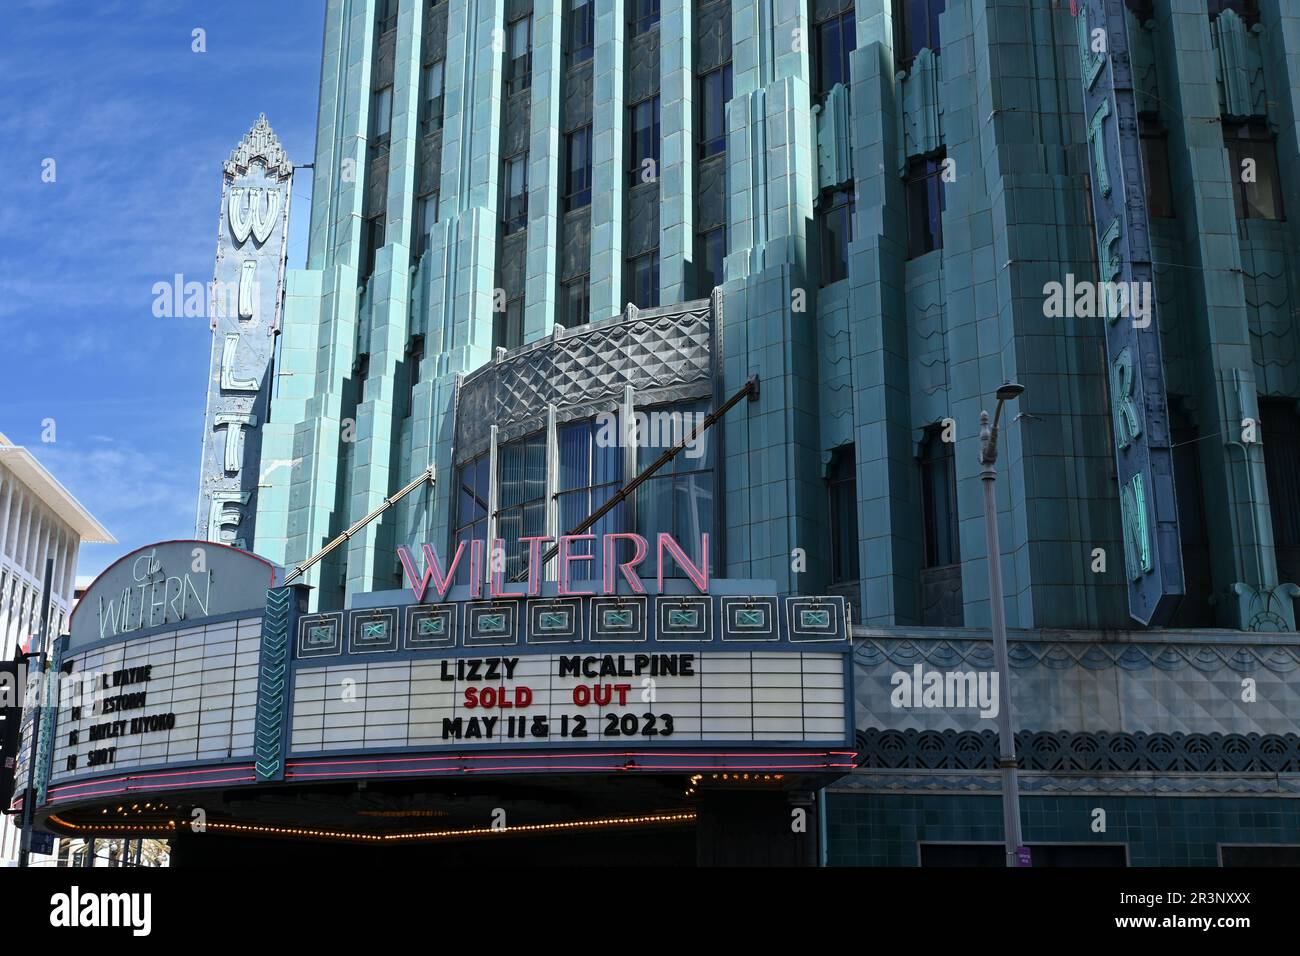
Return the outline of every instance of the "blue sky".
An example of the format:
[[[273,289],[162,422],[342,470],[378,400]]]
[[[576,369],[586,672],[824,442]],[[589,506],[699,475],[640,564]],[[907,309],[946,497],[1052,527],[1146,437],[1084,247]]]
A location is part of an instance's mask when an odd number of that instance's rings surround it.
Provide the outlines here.
[[[28,448],[117,538],[120,544],[83,546],[77,574],[92,576],[128,550],[156,540],[193,537],[210,339],[206,318],[155,318],[153,284],[175,276],[207,284],[212,278],[224,159],[263,111],[295,164],[313,162],[324,0],[93,0],[4,0],[0,15],[0,276],[0,432]],[[310,170],[295,176],[289,251],[290,268],[305,261]],[[194,52],[193,30],[205,30],[206,52]],[[54,442],[41,442],[45,419],[54,421]],[[41,181],[46,159],[54,159],[54,182]]]

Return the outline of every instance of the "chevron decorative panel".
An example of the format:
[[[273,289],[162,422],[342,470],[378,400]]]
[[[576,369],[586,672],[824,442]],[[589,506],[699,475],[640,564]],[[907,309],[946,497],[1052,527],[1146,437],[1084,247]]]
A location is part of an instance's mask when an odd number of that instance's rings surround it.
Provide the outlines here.
[[[255,743],[255,765],[258,782],[283,779],[284,767],[283,737],[286,718],[286,687],[289,657],[293,590],[282,587],[269,590],[263,628],[263,643],[259,675]]]

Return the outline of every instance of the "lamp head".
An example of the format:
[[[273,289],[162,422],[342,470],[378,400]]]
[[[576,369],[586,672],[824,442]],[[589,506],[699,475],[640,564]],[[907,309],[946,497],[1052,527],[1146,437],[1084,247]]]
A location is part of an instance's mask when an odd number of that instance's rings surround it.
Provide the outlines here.
[[[996,394],[997,399],[1001,402],[1008,401],[1016,398],[1022,394],[1025,390],[1025,386],[1012,382],[1006,382],[997,389]]]

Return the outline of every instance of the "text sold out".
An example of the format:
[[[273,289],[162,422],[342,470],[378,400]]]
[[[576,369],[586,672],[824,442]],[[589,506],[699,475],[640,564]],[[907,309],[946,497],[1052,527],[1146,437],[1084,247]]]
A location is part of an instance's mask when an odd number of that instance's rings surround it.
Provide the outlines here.
[[[532,704],[535,695],[529,686],[523,685],[512,688],[488,686],[482,688],[471,686],[464,690],[464,705],[466,709],[509,709],[526,708]],[[592,704],[606,706],[616,702],[620,706],[626,706],[632,685],[624,683],[617,684],[598,683],[594,684],[579,684],[573,688],[572,699],[575,706],[584,707]]]

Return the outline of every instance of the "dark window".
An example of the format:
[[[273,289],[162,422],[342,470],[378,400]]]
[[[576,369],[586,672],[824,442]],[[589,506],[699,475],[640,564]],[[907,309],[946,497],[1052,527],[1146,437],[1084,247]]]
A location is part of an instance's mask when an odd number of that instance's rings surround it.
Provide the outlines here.
[[[590,205],[591,199],[592,171],[592,128],[589,124],[566,135],[567,172],[566,177],[565,210],[568,211]]]
[[[403,417],[409,417],[413,414],[414,406],[414,390],[421,380],[420,366],[424,356],[424,336],[418,334],[411,337],[404,357],[404,361],[407,372],[408,386]]]
[[[608,412],[605,417],[560,426],[557,435],[559,472],[557,492],[558,520],[561,533],[566,533],[575,528],[618,491],[623,481],[623,448],[617,437],[620,433],[618,416]],[[576,542],[570,553],[601,555],[602,551],[593,549],[602,535],[624,531],[624,511],[621,502],[587,531],[597,536],[596,542]],[[585,562],[573,566],[582,569],[595,567]]]
[[[894,0],[894,13],[896,29],[896,43],[895,58],[899,65],[909,64],[921,50],[927,48],[936,53],[941,50],[938,16],[945,11],[946,0]]]
[[[686,447],[638,488],[636,500],[636,530],[653,542],[659,532],[672,534],[694,563],[702,559],[698,551],[701,533],[715,534],[713,480],[717,434],[710,429],[699,432],[700,424],[710,411],[706,401],[636,409],[644,417],[637,422],[637,470],[643,471],[671,447],[687,441]],[[665,560],[665,576],[683,577],[684,573],[674,561]]]
[[[656,95],[629,107],[629,113],[627,167],[630,185],[657,180],[661,153],[660,97]]]
[[[627,300],[640,308],[651,308],[659,305],[659,258],[657,249],[628,260]]]
[[[524,296],[520,295],[505,301],[504,311],[494,312],[493,341],[493,350],[500,348],[515,349],[523,343]]]
[[[856,47],[856,14],[851,7],[847,12],[817,24],[815,28],[815,50],[816,66],[814,98],[820,102],[837,82],[848,86],[850,82],[850,55]]]
[[[720,68],[699,77],[698,138],[701,158],[712,156],[725,151],[727,138],[726,118],[725,114],[726,106],[732,96],[732,64],[728,63]]]
[[[486,542],[490,493],[489,455],[485,454],[460,467],[458,474],[455,494],[456,508],[456,521],[453,538],[451,555],[454,557],[456,542],[477,540]],[[456,573],[456,584],[469,584],[469,550],[468,545]],[[449,562],[453,559],[449,557],[445,560]]]
[[[1248,26],[1260,22],[1260,12],[1258,0],[1208,0],[1208,7],[1210,18],[1215,19],[1221,13],[1227,10],[1233,10]]]
[[[942,441],[942,426],[931,426],[926,432],[919,460],[922,498],[922,518],[925,541],[925,567],[942,567],[957,564],[960,560],[954,443]]]
[[[1297,413],[1294,401],[1288,400],[1261,400],[1259,407],[1265,464],[1265,470],[1273,529],[1273,540],[1280,581],[1300,581],[1300,417]]]
[[[630,14],[630,34],[634,37],[646,32],[658,25],[660,17],[660,0],[630,0],[629,6]]]
[[[1133,14],[1139,26],[1154,18],[1154,9],[1153,0],[1125,0],[1125,5]]]
[[[498,451],[498,503],[496,537],[505,541],[505,579],[510,580],[526,569],[527,545],[520,543],[519,538],[540,536],[546,534],[546,465],[547,459],[546,432],[539,432],[524,439],[501,446]]]
[[[1140,122],[1142,151],[1144,162],[1145,180],[1149,216],[1171,218],[1175,215],[1173,204],[1170,166],[1167,143],[1167,134],[1153,118],[1143,116]]]
[[[1279,220],[1284,219],[1275,142],[1265,125],[1254,123],[1225,123],[1223,127],[1230,163],[1229,174],[1232,179],[1238,219],[1260,219]]]
[[[427,134],[441,129],[443,124],[444,61],[440,61],[424,68],[422,85],[424,90],[421,108],[421,122],[422,134]]]
[[[722,285],[724,278],[723,264],[727,252],[726,243],[726,226],[720,226],[698,234],[696,240],[696,254],[699,264],[699,293],[701,297],[709,295],[715,287]]]
[[[852,219],[855,206],[852,189],[834,189],[822,194],[820,207],[817,211],[817,220],[820,239],[821,285],[825,286],[848,277],[848,249],[852,236]]]
[[[831,565],[831,584],[837,584],[859,580],[855,445],[849,444],[834,450],[827,474],[829,505]]]
[[[571,328],[588,323],[590,316],[590,275],[582,275],[562,282],[560,292],[560,323],[567,328]]]
[[[908,222],[909,258],[915,258],[942,246],[942,213],[945,207],[944,184],[942,180],[943,166],[943,155],[914,159],[909,162],[906,183]]]
[[[387,86],[372,92],[369,121],[370,125],[369,142],[372,150],[384,151],[388,149],[391,133],[392,105],[392,86]]]
[[[437,220],[438,199],[440,195],[436,192],[417,198],[417,205],[415,221],[416,233],[414,242],[416,258],[427,251],[432,230]]]
[[[1186,400],[1172,393],[1168,398],[1168,407],[1181,553],[1184,569],[1185,595],[1179,604],[1170,627],[1206,627],[1215,625],[1215,613],[1210,601],[1214,592],[1210,556],[1210,545],[1204,505],[1204,494],[1199,457],[1203,447],[1198,428],[1186,412]]]
[[[1222,867],[1300,867],[1300,843],[1289,845],[1222,845],[1219,849]]]
[[[569,61],[570,65],[590,60],[594,52],[594,32],[595,4],[594,0],[568,0],[568,13]]]
[[[507,53],[508,61],[506,67],[507,93],[514,94],[529,88],[531,83],[531,64],[532,58],[531,35],[531,15],[507,24]]]
[[[527,227],[527,153],[505,160],[503,174],[503,206],[502,217],[504,235],[510,235]]]
[[[361,275],[362,279],[371,277],[374,272],[377,252],[385,243],[386,226],[385,217],[381,215],[364,220],[362,240],[363,257]]]
[[[398,19],[398,0],[377,0],[377,32],[381,35],[396,28]]]

